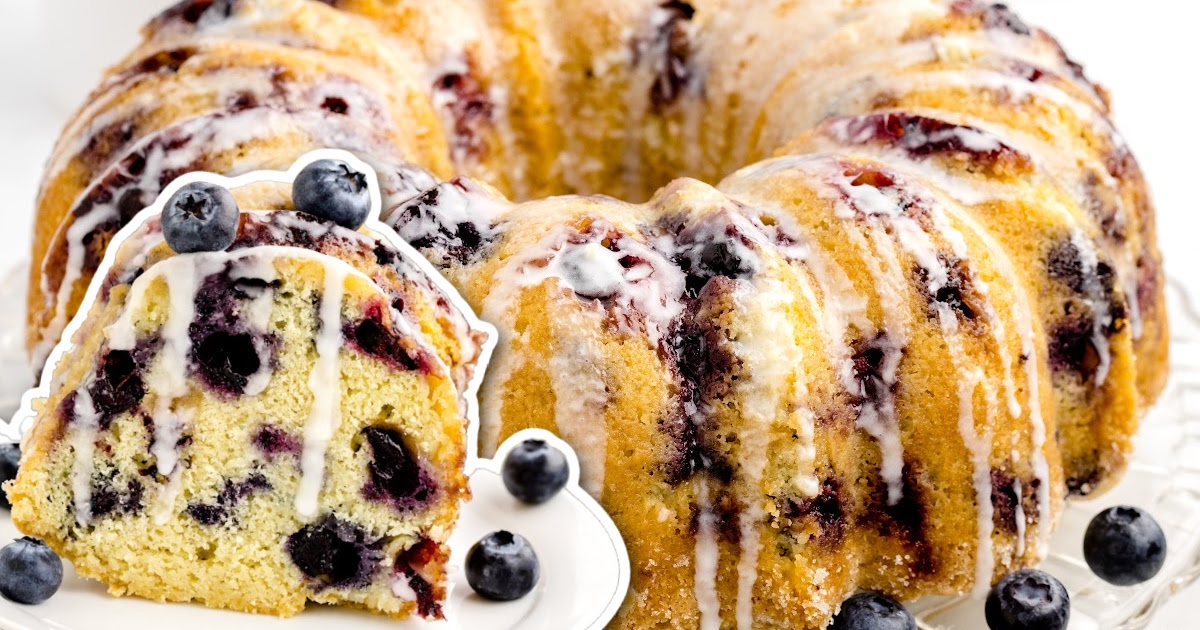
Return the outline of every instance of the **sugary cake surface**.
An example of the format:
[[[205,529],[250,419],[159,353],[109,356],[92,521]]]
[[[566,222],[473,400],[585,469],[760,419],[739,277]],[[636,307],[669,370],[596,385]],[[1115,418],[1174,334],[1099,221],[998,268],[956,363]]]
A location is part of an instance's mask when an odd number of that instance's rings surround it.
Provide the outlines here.
[[[51,395],[41,405],[18,478],[11,490],[14,521],[22,530],[44,539],[84,575],[102,580],[113,593],[280,615],[298,614],[308,601],[351,604],[394,616],[440,617],[446,593],[447,538],[468,491],[464,474],[467,424],[459,382],[468,379],[482,340],[418,271],[384,240],[290,211],[248,213],[230,251],[174,255],[163,241],[158,218],[151,219],[129,238],[101,287],[100,296],[54,374]]]
[[[604,2],[356,0],[195,0],[179,4],[148,25],[143,43],[113,70],[66,129],[50,163],[41,194],[31,282],[29,335],[35,359],[60,335],[113,232],[174,176],[191,169],[230,173],[284,166],[312,147],[333,146],[353,151],[380,171],[387,222],[445,272],[503,337],[481,392],[483,453],[522,427],[542,427],[560,434],[580,452],[585,483],[626,534],[635,570],[630,596],[611,628],[822,628],[850,591],[875,588],[900,597],[969,591],[1042,557],[1065,496],[1097,494],[1115,483],[1127,463],[1138,421],[1166,382],[1167,326],[1152,204],[1137,162],[1109,119],[1109,100],[1053,38],[1001,6],[970,0],[814,0],[746,3],[727,0],[609,0]]]

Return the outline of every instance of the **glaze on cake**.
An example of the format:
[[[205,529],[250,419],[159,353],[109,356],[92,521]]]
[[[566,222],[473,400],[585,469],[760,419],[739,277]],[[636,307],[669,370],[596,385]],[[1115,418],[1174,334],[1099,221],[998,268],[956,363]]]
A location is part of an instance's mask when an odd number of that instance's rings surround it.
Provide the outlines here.
[[[583,482],[613,516],[629,543],[634,570],[630,598],[611,628],[823,627],[847,594],[873,588],[900,597],[984,590],[997,576],[1041,559],[1065,495],[1091,495],[1112,486],[1126,465],[1138,421],[1166,381],[1167,330],[1152,205],[1137,162],[1110,120],[1109,98],[1046,32],[1027,25],[1005,7],[969,0],[895,0],[734,3],[723,0],[619,0],[597,3],[502,0],[476,3],[363,0],[195,0],[177,5],[150,24],[143,44],[113,71],[66,130],[52,159],[41,197],[30,299],[30,341],[34,355],[57,339],[119,218],[120,198],[153,194],[183,169],[235,172],[287,163],[312,145],[351,149],[382,173],[386,221],[449,276],[503,338],[481,394],[483,454],[520,428],[547,428],[566,438],[580,455]]]

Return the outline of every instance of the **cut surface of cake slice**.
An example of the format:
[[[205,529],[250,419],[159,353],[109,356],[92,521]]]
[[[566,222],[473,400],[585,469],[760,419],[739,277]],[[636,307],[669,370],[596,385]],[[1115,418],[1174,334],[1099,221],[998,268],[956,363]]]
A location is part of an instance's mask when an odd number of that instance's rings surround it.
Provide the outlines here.
[[[403,249],[396,236],[348,229],[303,213],[277,210],[242,212],[237,236],[228,250],[177,254],[166,244],[160,217],[149,217],[117,245],[111,268],[97,276],[96,300],[43,380],[47,397],[37,402],[19,476],[11,488],[14,521],[23,532],[42,538],[85,576],[102,580],[112,593],[285,616],[301,612],[308,601],[353,605],[391,616],[441,618],[447,587],[448,539],[468,490],[464,467],[468,452],[467,388],[487,334]]]

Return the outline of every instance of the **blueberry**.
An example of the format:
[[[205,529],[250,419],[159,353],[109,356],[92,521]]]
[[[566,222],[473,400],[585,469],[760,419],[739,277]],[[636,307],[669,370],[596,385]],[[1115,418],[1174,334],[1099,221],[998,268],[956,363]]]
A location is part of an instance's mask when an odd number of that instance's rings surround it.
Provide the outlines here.
[[[24,537],[9,544],[0,550],[0,595],[14,602],[25,604],[40,604],[55,594],[61,585],[63,577],[63,565],[61,559],[41,541],[30,537]]]
[[[834,618],[829,630],[916,630],[915,620],[903,605],[891,598],[879,593],[871,592],[860,592],[843,601],[839,612]]]
[[[1009,574],[991,589],[985,605],[985,615],[988,626],[992,630],[1061,630],[1067,627],[1070,614],[1070,597],[1064,586],[1053,576],[1035,569],[1022,569]]]
[[[1111,584],[1122,586],[1136,585],[1153,578],[1164,565],[1166,554],[1166,539],[1163,531],[1155,519],[1146,512],[1136,507],[1118,506],[1103,511],[1092,519],[1084,535],[1083,549],[1085,560],[1095,574]]]
[[[523,597],[533,590],[539,579],[539,561],[530,543],[524,537],[505,531],[498,531],[485,536],[470,549],[466,561],[466,573],[469,585],[478,593],[485,598],[497,601],[511,601]]]
[[[372,206],[366,176],[341,160],[323,159],[309,164],[297,176],[293,184],[293,204],[296,210],[307,213],[351,229],[357,229],[365,222]]]
[[[509,492],[524,503],[539,504],[548,501],[564,488],[568,480],[569,468],[566,456],[558,449],[541,440],[531,439],[523,441],[509,452],[502,465],[502,479]]]
[[[168,245],[176,252],[184,253],[225,250],[232,244],[236,236],[239,223],[239,210],[235,199],[227,189],[208,183],[198,182],[183,187],[170,198],[163,210],[162,223],[163,234]]]
[[[2,484],[16,478],[21,454],[19,444],[0,444],[0,484]],[[11,509],[11,505],[6,492],[0,489],[0,507],[7,509]]]

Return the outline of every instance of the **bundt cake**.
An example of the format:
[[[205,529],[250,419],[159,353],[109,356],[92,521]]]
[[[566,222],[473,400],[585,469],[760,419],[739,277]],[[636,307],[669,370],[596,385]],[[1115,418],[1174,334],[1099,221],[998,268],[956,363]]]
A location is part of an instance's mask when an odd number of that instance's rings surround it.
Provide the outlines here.
[[[446,274],[502,336],[481,393],[481,454],[521,428],[540,427],[559,433],[580,453],[584,484],[610,512],[629,543],[634,570],[630,596],[612,628],[822,628],[849,592],[870,588],[901,597],[982,590],[999,575],[1041,559],[1065,496],[1104,491],[1123,471],[1140,416],[1165,384],[1167,330],[1152,205],[1136,160],[1109,120],[1109,99],[1051,37],[1003,7],[972,0],[769,0],[444,1],[390,0],[190,0],[151,21],[141,46],[113,68],[66,129],[52,156],[40,197],[29,300],[29,349],[40,364],[77,307],[113,233],[171,180],[189,169],[236,173],[285,165],[312,147],[351,150],[377,168],[385,192],[384,219]]]
[[[115,595],[131,594],[163,601],[191,601],[246,611],[292,616],[310,601],[354,605],[394,616],[440,617],[447,592],[448,539],[467,489],[467,385],[485,335],[398,246],[399,238],[347,229],[306,213],[275,210],[245,212],[228,251],[172,252],[166,217],[141,215],[94,281],[95,303],[42,381],[48,395],[38,406],[17,479],[9,490],[13,521],[25,532],[42,538],[82,575],[102,580]],[[245,206],[258,194],[239,194]]]

